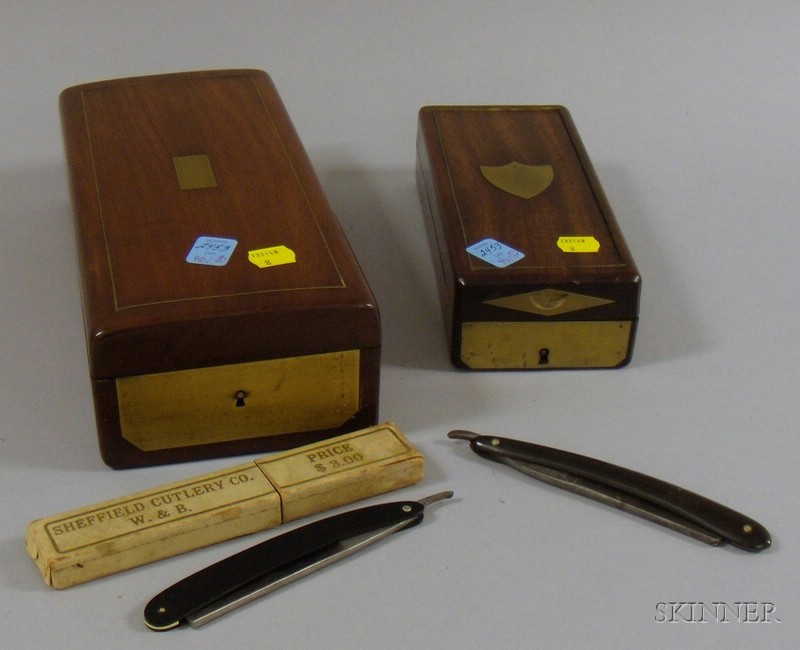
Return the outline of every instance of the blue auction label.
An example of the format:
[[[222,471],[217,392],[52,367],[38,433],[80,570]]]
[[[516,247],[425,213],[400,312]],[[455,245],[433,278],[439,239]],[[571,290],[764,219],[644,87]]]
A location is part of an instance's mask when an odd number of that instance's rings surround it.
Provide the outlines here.
[[[492,238],[487,238],[466,248],[466,251],[472,255],[498,268],[504,268],[513,264],[525,257],[523,253],[512,248]]]
[[[232,239],[201,236],[195,242],[186,258],[186,262],[194,264],[217,266],[223,266],[227,264],[237,244],[237,240]]]

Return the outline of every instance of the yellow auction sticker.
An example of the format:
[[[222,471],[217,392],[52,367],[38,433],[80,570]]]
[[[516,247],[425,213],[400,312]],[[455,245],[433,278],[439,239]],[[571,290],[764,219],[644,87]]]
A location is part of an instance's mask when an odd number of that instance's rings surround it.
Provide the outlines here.
[[[557,245],[562,252],[566,253],[597,253],[600,248],[600,243],[592,236],[560,236],[557,241]]]
[[[296,259],[295,252],[285,246],[281,245],[272,247],[249,251],[248,256],[249,261],[260,268],[264,268],[281,265],[295,263]]]

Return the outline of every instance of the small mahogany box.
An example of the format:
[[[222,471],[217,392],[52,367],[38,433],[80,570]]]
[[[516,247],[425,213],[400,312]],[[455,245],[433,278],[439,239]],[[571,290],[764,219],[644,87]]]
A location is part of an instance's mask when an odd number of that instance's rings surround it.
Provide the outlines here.
[[[378,410],[380,323],[375,300],[270,78],[258,70],[228,70],[159,75],[99,82],[68,88],[59,97],[77,235],[87,344],[101,455],[111,467],[132,467],[293,447],[376,424]]]
[[[426,106],[419,112],[417,183],[428,228],[454,365],[470,369],[518,369],[605,368],[623,366],[630,361],[638,316],[640,276],[567,109],[559,106]]]

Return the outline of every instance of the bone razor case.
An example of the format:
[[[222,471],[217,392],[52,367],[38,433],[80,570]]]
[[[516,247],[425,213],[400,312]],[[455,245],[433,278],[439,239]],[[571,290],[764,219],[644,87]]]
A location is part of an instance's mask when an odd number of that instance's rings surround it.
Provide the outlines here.
[[[59,98],[77,233],[87,345],[101,455],[111,467],[132,467],[294,447],[375,424],[378,411],[380,323],[375,300],[270,78],[256,69],[159,75],[87,84],[66,89]]]
[[[630,362],[638,317],[640,276],[567,109],[559,106],[426,106],[419,112],[417,182],[428,226],[453,364],[466,369],[504,369],[613,368]]]

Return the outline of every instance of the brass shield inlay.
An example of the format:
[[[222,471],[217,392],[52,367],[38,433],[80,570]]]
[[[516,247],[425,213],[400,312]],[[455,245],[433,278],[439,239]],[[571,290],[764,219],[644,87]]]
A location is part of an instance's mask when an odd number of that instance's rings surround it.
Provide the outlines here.
[[[543,192],[552,183],[554,176],[552,165],[530,165],[514,162],[501,166],[480,166],[483,175],[488,181],[501,190],[524,199],[529,199]]]
[[[216,187],[217,183],[210,160],[207,155],[192,155],[188,156],[173,157],[173,162],[178,179],[180,190],[200,189],[212,187]]]
[[[487,301],[484,303],[503,308],[546,316],[553,316],[613,303],[612,300],[553,289],[544,289],[536,291],[529,292]]]

